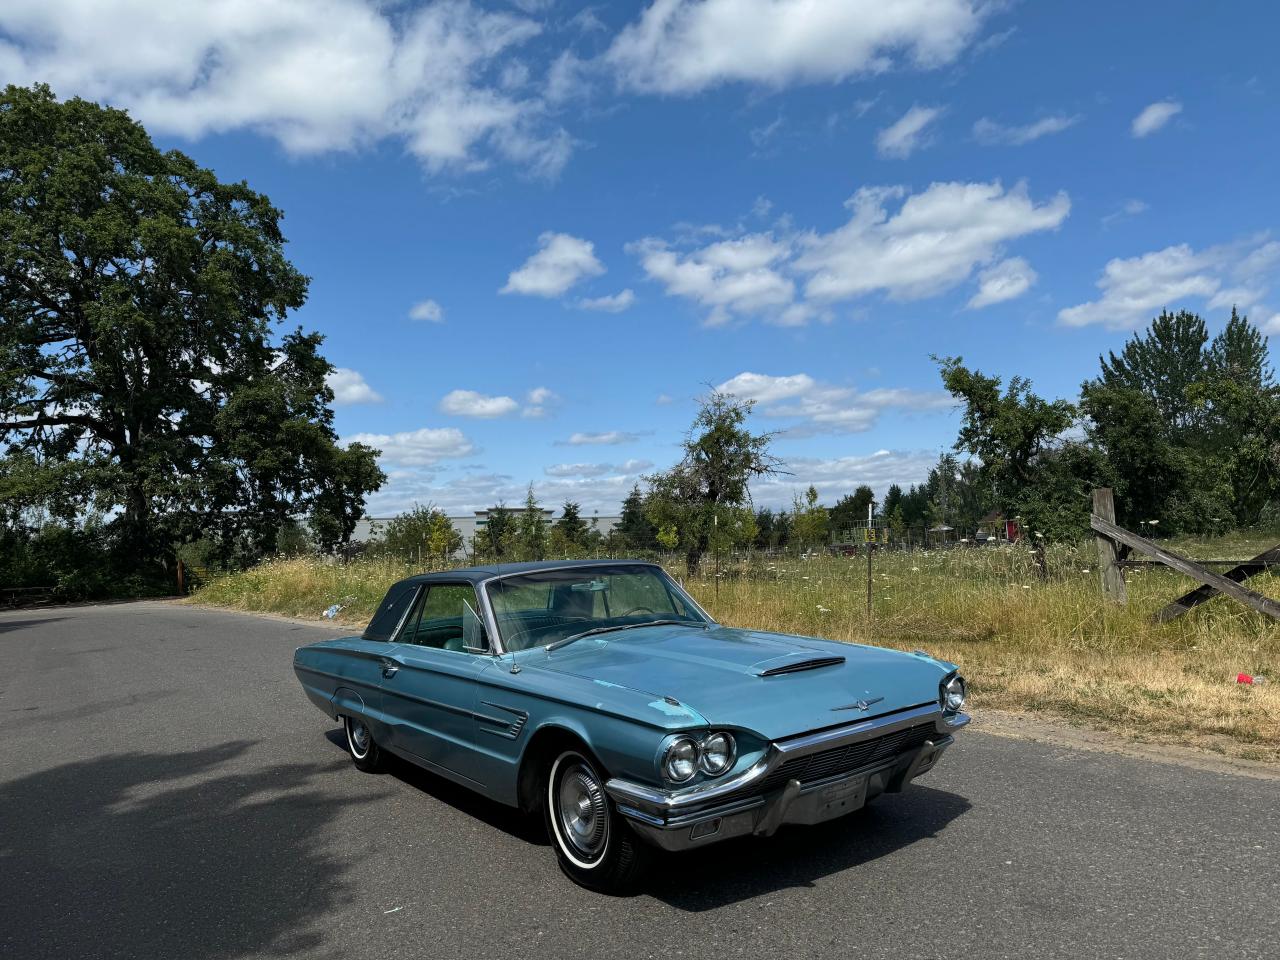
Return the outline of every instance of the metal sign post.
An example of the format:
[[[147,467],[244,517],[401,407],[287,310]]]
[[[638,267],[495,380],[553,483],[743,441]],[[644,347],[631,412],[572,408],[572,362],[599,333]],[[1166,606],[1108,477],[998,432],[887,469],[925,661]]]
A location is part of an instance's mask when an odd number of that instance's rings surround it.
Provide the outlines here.
[[[865,545],[867,556],[867,583],[866,606],[868,628],[869,632],[872,620],[872,548],[875,536],[875,531],[873,525],[873,504],[868,504],[868,523],[866,532]]]

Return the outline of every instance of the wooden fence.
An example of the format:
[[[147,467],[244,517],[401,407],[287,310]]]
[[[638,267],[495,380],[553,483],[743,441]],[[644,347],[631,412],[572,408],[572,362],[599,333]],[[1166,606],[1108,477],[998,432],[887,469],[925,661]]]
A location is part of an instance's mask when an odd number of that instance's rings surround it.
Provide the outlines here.
[[[1093,492],[1093,510],[1091,521],[1099,555],[1102,587],[1105,594],[1116,603],[1125,604],[1127,600],[1123,568],[1154,562],[1167,567],[1198,581],[1200,585],[1162,608],[1155,616],[1160,623],[1171,620],[1220,594],[1230,597],[1272,618],[1280,620],[1280,602],[1243,586],[1245,580],[1274,566],[1280,566],[1280,545],[1246,561],[1196,561],[1181,556],[1116,525],[1113,491],[1104,487]],[[1208,567],[1225,564],[1231,567],[1223,574],[1213,573]],[[1129,554],[1135,551],[1148,557],[1150,561],[1128,560]]]

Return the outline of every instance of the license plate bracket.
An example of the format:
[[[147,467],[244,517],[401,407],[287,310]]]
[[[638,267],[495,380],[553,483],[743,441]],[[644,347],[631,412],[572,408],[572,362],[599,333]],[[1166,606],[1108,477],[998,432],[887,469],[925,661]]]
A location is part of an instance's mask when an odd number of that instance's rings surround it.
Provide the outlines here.
[[[821,815],[837,815],[842,812],[850,812],[859,808],[865,804],[868,780],[868,776],[864,774],[839,781],[822,788],[818,796]]]

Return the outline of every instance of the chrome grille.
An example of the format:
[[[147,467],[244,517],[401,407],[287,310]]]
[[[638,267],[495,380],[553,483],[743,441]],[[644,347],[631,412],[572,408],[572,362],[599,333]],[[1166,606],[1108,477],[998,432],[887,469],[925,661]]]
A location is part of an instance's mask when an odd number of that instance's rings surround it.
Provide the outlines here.
[[[890,759],[905,752],[918,748],[927,740],[938,736],[934,723],[925,723],[866,740],[813,753],[808,755],[787,760],[765,778],[762,788],[764,792],[780,787],[794,778],[804,784],[847,773]]]

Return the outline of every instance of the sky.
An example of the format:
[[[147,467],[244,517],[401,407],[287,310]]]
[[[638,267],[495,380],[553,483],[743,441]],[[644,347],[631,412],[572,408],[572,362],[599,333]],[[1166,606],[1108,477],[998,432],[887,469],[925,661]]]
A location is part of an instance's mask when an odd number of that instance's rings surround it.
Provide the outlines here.
[[[312,279],[308,302],[290,321],[325,334],[340,437],[378,446],[389,480],[368,505],[377,517],[431,502],[453,514],[521,500],[529,483],[546,507],[572,500],[607,516],[640,477],[674,462],[701,395],[715,387],[755,401],[754,427],[772,431],[789,473],[752,487],[757,505],[783,506],[812,482],[828,504],[859,485],[913,484],[954,441],[959,417],[930,357],[955,355],[992,376],[1028,376],[1041,396],[1074,398],[1108,352],[1165,308],[1197,310],[1215,333],[1236,305],[1273,336],[1280,333],[1280,204],[1274,181],[1280,149],[1280,71],[1274,53],[1280,9],[1266,2],[1039,3],[960,0],[681,0],[587,5],[573,0],[411,3],[352,0],[6,0],[0,7],[0,83],[48,82],[60,97],[81,96],[128,109],[162,146],[182,149],[224,180],[246,180],[283,210],[288,256]]]

